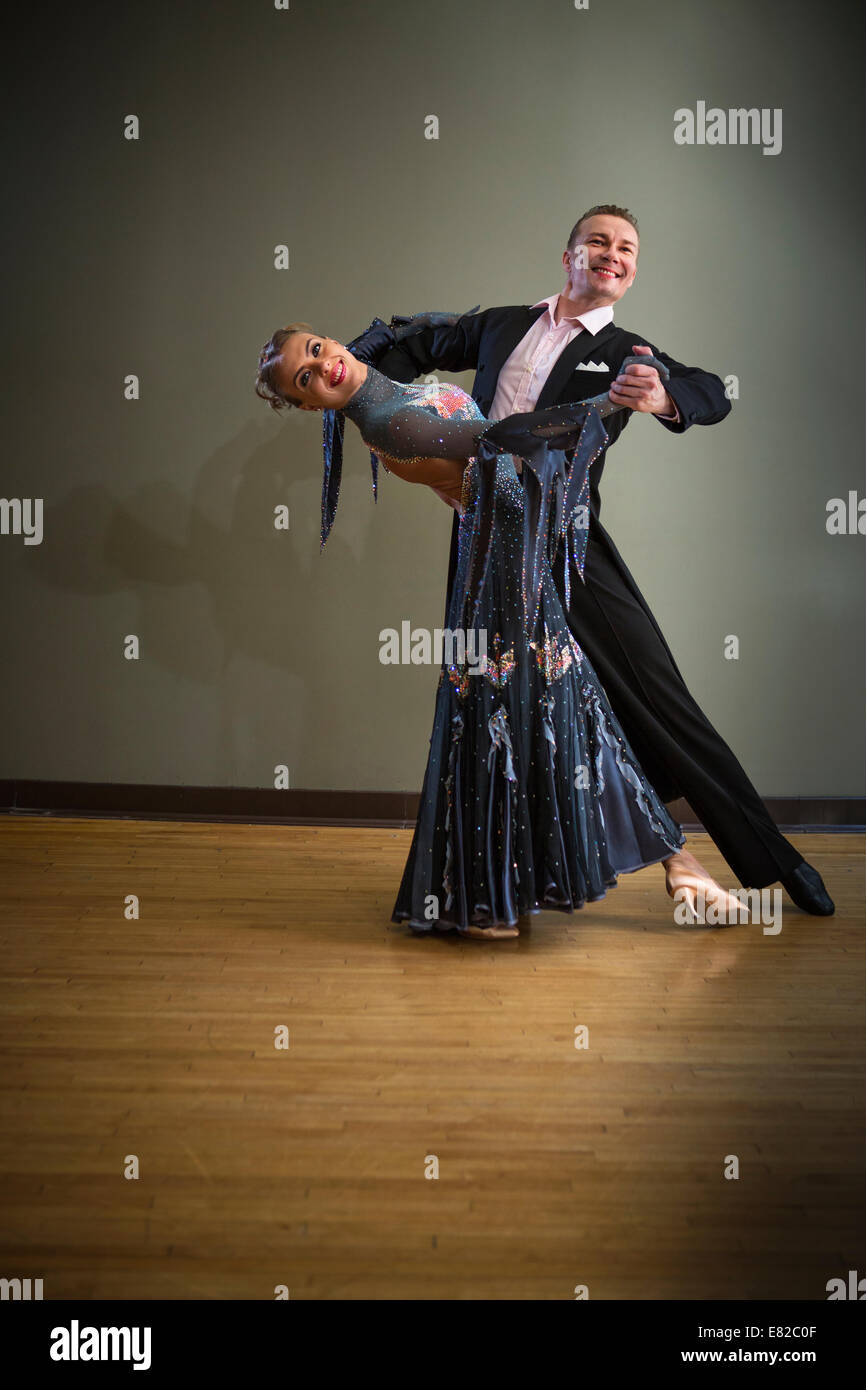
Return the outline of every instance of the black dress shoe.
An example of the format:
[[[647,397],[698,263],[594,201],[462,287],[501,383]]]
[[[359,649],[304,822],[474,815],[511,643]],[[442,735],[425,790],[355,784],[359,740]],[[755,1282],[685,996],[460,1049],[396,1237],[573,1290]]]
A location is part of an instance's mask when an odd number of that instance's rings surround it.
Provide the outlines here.
[[[835,911],[834,903],[827,892],[820,875],[814,868],[804,861],[789,875],[781,881],[784,888],[795,904],[807,913],[823,916],[833,915]]]

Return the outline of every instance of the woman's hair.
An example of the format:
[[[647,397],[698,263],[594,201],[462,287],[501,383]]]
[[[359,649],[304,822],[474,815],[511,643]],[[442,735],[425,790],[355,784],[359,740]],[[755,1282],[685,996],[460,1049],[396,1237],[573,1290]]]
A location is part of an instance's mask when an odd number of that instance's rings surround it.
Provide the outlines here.
[[[314,331],[308,323],[296,322],[276,331],[260,352],[257,375],[255,381],[255,390],[257,395],[268,402],[272,409],[277,410],[302,406],[302,400],[280,390],[276,384],[275,377],[279,357],[286,340],[294,334],[303,331]]]

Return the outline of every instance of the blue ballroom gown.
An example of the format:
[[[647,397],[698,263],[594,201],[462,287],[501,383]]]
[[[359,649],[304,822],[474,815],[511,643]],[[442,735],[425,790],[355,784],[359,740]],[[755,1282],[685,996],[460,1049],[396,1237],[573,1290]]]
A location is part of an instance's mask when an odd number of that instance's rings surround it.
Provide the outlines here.
[[[469,460],[463,472],[457,576],[447,617],[447,630],[458,635],[449,650],[446,631],[428,756],[415,832],[391,918],[421,933],[516,923],[521,916],[551,909],[569,912],[604,897],[619,875],[659,862],[683,847],[685,839],[638,764],[593,669],[571,633],[552,574],[552,561],[589,466],[575,457],[574,446],[588,413],[586,403],[490,422],[468,394],[453,384],[404,385],[369,367],[366,379],[342,409],[383,464],[411,478],[411,462],[434,458]],[[527,460],[540,457],[548,479],[556,472],[561,485],[545,492],[550,503],[526,513],[539,491]]]

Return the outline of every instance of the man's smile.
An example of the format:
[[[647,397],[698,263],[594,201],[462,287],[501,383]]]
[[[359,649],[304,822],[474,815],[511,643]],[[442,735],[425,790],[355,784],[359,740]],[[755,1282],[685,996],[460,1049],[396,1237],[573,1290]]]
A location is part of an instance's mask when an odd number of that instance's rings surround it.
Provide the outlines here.
[[[597,266],[593,268],[594,272],[606,279],[620,278],[620,273],[606,266]]]

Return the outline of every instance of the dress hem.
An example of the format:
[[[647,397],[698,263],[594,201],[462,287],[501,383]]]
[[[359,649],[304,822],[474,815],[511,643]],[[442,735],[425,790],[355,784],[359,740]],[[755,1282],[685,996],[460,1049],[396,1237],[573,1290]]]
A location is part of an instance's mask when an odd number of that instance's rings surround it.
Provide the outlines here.
[[[605,891],[571,903],[537,902],[511,919],[505,919],[495,922],[474,922],[470,924],[482,928],[496,926],[516,926],[522,917],[538,915],[543,912],[558,911],[568,915],[573,915],[587,904],[602,901],[607,897],[608,890],[617,886],[619,875],[632,873],[663,862],[676,850],[667,849],[664,854],[649,860],[643,860],[633,866],[618,868],[612,880],[607,881]],[[456,922],[448,919],[437,919],[421,922],[406,911],[395,911],[390,918],[391,922],[400,925],[407,924],[416,935],[428,935],[435,931],[445,934],[455,931],[466,935],[466,929]]]

